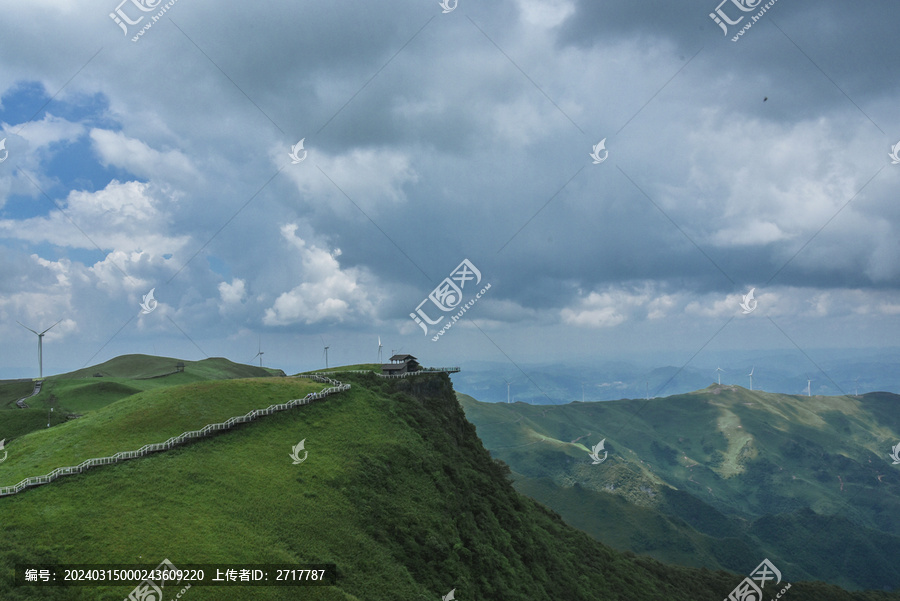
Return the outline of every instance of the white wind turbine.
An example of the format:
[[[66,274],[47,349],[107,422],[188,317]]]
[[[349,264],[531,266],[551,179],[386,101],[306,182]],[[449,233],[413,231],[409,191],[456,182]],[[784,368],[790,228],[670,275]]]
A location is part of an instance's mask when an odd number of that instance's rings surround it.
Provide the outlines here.
[[[383,363],[383,359],[382,348],[383,348],[379,335],[378,340],[378,362],[379,364]]]
[[[264,353],[261,349],[261,338],[259,338],[258,345],[258,352],[253,358],[254,361],[258,356],[260,360],[260,367],[262,367],[262,356]]]
[[[507,385],[507,393],[508,391],[507,400],[508,405],[510,402],[510,386],[512,382],[504,379]]]
[[[45,333],[57,325],[63,320],[61,319],[43,331],[39,333],[32,329],[17,321],[21,326],[38,336],[38,346],[39,368],[39,373],[40,379],[43,379],[42,372],[42,339]]]
[[[811,396],[811,388],[810,390],[811,381],[807,374],[807,379],[808,383],[807,388],[807,393],[808,397]]]
[[[718,384],[721,385],[721,372],[726,371],[717,366],[717,372]]]
[[[325,344],[324,338],[320,335],[320,337],[322,340],[324,349],[323,353],[325,359],[326,369],[328,369],[328,350],[330,347]]]
[[[751,370],[750,374],[749,372],[750,384],[750,389],[752,392],[753,388],[753,382],[752,378],[755,367],[752,367]]]

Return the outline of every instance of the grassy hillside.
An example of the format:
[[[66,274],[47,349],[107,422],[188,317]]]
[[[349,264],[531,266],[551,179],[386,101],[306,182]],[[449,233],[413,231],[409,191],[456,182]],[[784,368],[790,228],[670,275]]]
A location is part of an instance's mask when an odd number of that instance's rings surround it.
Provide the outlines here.
[[[893,440],[900,440],[900,418],[897,395],[878,394],[861,397],[795,397],[715,385],[700,392],[661,399],[544,406],[520,404],[485,404],[460,394],[467,415],[492,454],[508,463],[517,475],[516,488],[560,512],[567,521],[607,544],[681,564],[735,570],[750,558],[763,555],[790,567],[800,577],[826,580],[853,588],[900,587],[900,569],[888,559],[900,544],[900,477],[887,455]],[[605,438],[609,457],[602,465],[591,465],[587,448]]]
[[[8,380],[6,381],[0,381],[0,410],[11,408],[16,409],[15,402],[19,399],[27,396],[32,393],[35,383],[31,380]]]
[[[103,563],[170,560],[175,564],[211,562],[334,562],[340,577],[334,588],[194,587],[184,597],[190,600],[322,599],[347,601],[436,600],[455,587],[457,600],[687,601],[722,599],[743,577],[733,574],[669,567],[650,559],[615,552],[563,523],[559,516],[515,492],[507,479],[507,470],[485,451],[459,405],[446,374],[399,380],[345,374],[353,389],[304,407],[282,412],[173,450],[63,478],[54,483],[0,499],[0,599],[122,600],[133,587],[47,589],[11,588],[10,569],[17,562]],[[91,428],[74,423],[23,436],[9,452],[83,446],[130,434],[131,427],[164,428],[175,398],[190,399],[191,420],[209,421],[226,400],[259,396],[262,405],[281,394],[290,381],[253,380],[209,383],[128,398],[99,411]],[[798,583],[789,570],[783,570],[793,601],[882,601],[899,598],[880,593],[848,593],[830,585]],[[302,438],[309,453],[307,461],[293,466],[288,451]],[[741,568],[748,573],[761,557]]]
[[[113,403],[82,418],[37,431],[7,444],[8,458],[0,468],[0,486],[11,486],[28,477],[47,474],[57,467],[75,466],[87,459],[113,455],[117,452],[136,450],[146,444],[159,443],[190,430],[197,430],[210,423],[221,423],[232,417],[319,391],[326,386],[310,380],[280,378],[276,379],[248,379],[233,381],[208,381],[139,393]]]
[[[69,380],[92,377],[98,373],[105,377],[123,378],[139,380],[144,379],[152,379],[170,374],[195,380],[227,379],[249,377],[264,377],[270,375],[283,375],[282,371],[242,364],[238,364],[224,358],[210,358],[199,361],[184,361],[173,358],[136,354],[120,356],[98,365],[56,376],[52,378]],[[184,363],[185,369],[183,374],[174,374],[178,362]]]
[[[237,364],[222,358],[212,358],[199,361],[184,361],[184,371],[176,371],[177,359],[144,355],[125,355],[95,366],[60,375],[45,378],[40,395],[26,399],[29,409],[21,410],[14,405],[16,400],[30,394],[34,388],[31,380],[0,381],[0,438],[9,440],[35,430],[46,428],[48,423],[55,425],[99,409],[119,400],[144,391],[155,390],[197,382],[243,378],[258,378],[284,375],[282,371]]]

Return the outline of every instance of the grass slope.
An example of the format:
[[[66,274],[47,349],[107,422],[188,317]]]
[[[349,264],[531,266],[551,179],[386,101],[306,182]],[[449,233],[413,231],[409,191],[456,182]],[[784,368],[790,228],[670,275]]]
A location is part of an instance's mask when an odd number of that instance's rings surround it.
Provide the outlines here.
[[[99,373],[106,377],[134,379],[151,379],[175,372],[177,363],[182,362],[185,366],[184,377],[207,380],[214,379],[226,379],[248,377],[262,377],[281,374],[281,370],[274,370],[236,363],[224,358],[210,358],[199,361],[182,361],[174,358],[153,356],[140,354],[131,354],[117,357],[101,364],[60,375],[53,378],[72,380],[70,379],[90,378]]]
[[[82,418],[40,430],[7,444],[8,458],[0,467],[0,486],[14,485],[26,477],[44,475],[58,467],[74,466],[89,458],[106,457],[121,451],[136,450],[146,444],[159,443],[190,430],[197,430],[208,424],[224,422],[231,417],[245,414],[252,410],[298,398],[323,389],[325,385],[306,379],[248,379],[233,381],[209,381],[143,392],[115,402]]]
[[[646,553],[665,561],[735,570],[749,558],[764,554],[803,577],[830,581],[851,588],[900,587],[900,567],[885,560],[884,550],[900,549],[900,477],[888,458],[889,441],[900,438],[900,414],[896,411],[898,396],[881,393],[857,397],[795,397],[715,385],[702,391],[660,399],[544,406],[481,403],[463,394],[458,397],[490,453],[508,463],[517,474],[516,488],[547,504],[580,528],[616,548]],[[602,466],[592,466],[586,450],[605,437],[609,458]],[[803,538],[792,539],[793,528],[771,526],[791,523]],[[613,495],[628,501],[627,505],[614,501]]]
[[[34,384],[33,380],[8,380],[4,381],[0,381],[0,410],[9,409],[9,408],[16,409],[15,402],[19,399],[28,396],[33,392]]]
[[[743,578],[738,575],[666,566],[654,560],[613,551],[563,523],[558,516],[514,490],[506,478],[507,470],[486,452],[456,400],[447,375],[433,375],[397,380],[345,375],[354,388],[311,405],[273,415],[168,452],[101,468],[0,500],[0,599],[9,600],[47,599],[121,601],[132,587],[62,588],[40,589],[10,587],[11,567],[18,562],[102,563],[170,560],[175,564],[210,562],[335,562],[340,576],[336,587],[299,589],[251,587],[194,587],[184,596],[191,601],[271,600],[297,599],[351,601],[435,600],[455,587],[457,599],[521,601],[566,599],[572,601],[721,600]],[[127,424],[142,423],[142,417],[167,415],[165,395],[146,395],[143,403],[121,401],[107,408],[108,429],[99,426],[93,434],[95,441],[128,433]],[[192,410],[206,420],[230,387],[244,387],[238,398],[260,386],[260,398],[280,392],[264,380],[209,383],[194,389]],[[785,571],[793,601],[882,601],[899,598],[880,593],[850,593],[822,583],[798,583]],[[76,430],[59,427],[43,433],[46,442],[64,448]],[[303,438],[310,456],[300,465],[291,464],[289,449]],[[24,444],[39,433],[23,436]],[[759,561],[743,567],[746,574]]]
[[[166,388],[197,382],[243,378],[254,378],[284,375],[282,371],[237,364],[222,358],[212,358],[199,361],[184,361],[184,372],[175,372],[177,359],[144,355],[125,355],[95,366],[60,375],[45,378],[40,395],[26,399],[30,409],[22,410],[15,407],[15,400],[32,393],[33,381],[0,381],[0,439],[12,439],[28,432],[47,427],[48,420],[53,425],[63,423],[72,418],[97,410],[119,400],[141,392]],[[94,377],[98,372],[103,377]]]

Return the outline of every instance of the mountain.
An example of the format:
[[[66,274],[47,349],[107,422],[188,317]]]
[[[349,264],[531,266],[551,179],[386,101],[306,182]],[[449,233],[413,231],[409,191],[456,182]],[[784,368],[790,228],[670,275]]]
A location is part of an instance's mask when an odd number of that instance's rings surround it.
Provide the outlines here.
[[[458,398],[489,452],[512,467],[517,489],[560,513],[566,521],[606,544],[681,565],[738,571],[755,557],[765,556],[802,578],[822,580],[853,589],[896,589],[900,584],[900,567],[891,559],[900,548],[900,474],[888,455],[900,437],[900,396],[877,392],[856,397],[793,396],[747,390],[738,386],[711,386],[693,393],[651,400],[627,400],[547,406],[481,402],[462,394]],[[595,466],[587,451],[602,440],[609,458]]]
[[[37,599],[122,601],[133,586],[38,588],[12,586],[10,573],[16,563],[158,563],[167,557],[175,566],[192,563],[335,563],[338,570],[337,585],[326,587],[193,587],[183,594],[185,601],[283,599],[370,601],[402,599],[436,601],[455,589],[455,600],[504,601],[549,600],[672,601],[721,600],[763,559],[757,556],[735,573],[668,566],[653,559],[616,551],[565,524],[559,515],[514,490],[505,464],[491,458],[463,413],[447,374],[388,380],[369,374],[340,374],[353,387],[315,403],[276,413],[170,450],[72,475],[0,500],[0,599]],[[9,457],[0,467],[0,485],[16,479],[23,471],[67,464],[86,453],[102,455],[114,447],[159,442],[176,430],[221,420],[222,415],[296,398],[323,385],[288,377],[206,381],[144,391],[89,411],[81,418],[20,436],[7,446]],[[828,584],[799,582],[790,566],[781,568],[792,601],[885,601],[899,596],[877,592],[847,592]],[[305,441],[306,460],[295,465],[289,453],[300,440]]]

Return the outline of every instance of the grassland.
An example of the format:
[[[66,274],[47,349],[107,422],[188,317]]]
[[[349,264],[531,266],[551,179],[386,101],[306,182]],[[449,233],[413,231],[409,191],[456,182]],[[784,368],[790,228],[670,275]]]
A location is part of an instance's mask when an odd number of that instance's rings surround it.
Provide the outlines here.
[[[322,390],[325,386],[309,379],[247,379],[232,381],[207,381],[138,393],[91,412],[82,418],[39,430],[21,439],[14,439],[6,445],[10,455],[0,470],[0,486],[14,485],[26,477],[44,475],[58,467],[74,466],[89,458],[106,457],[121,451],[134,451],[146,444],[159,443],[186,431],[200,429],[207,424],[223,422],[229,418]]]
[[[138,393],[205,381],[283,376],[281,371],[234,363],[224,358],[212,358],[200,361],[184,361],[184,371],[177,371],[177,359],[144,355],[125,355],[95,366],[45,378],[40,394],[27,399],[28,409],[20,409],[15,406],[16,400],[32,393],[34,384],[31,380],[0,381],[0,438],[10,440],[26,433],[59,424],[102,408],[114,402]]]

